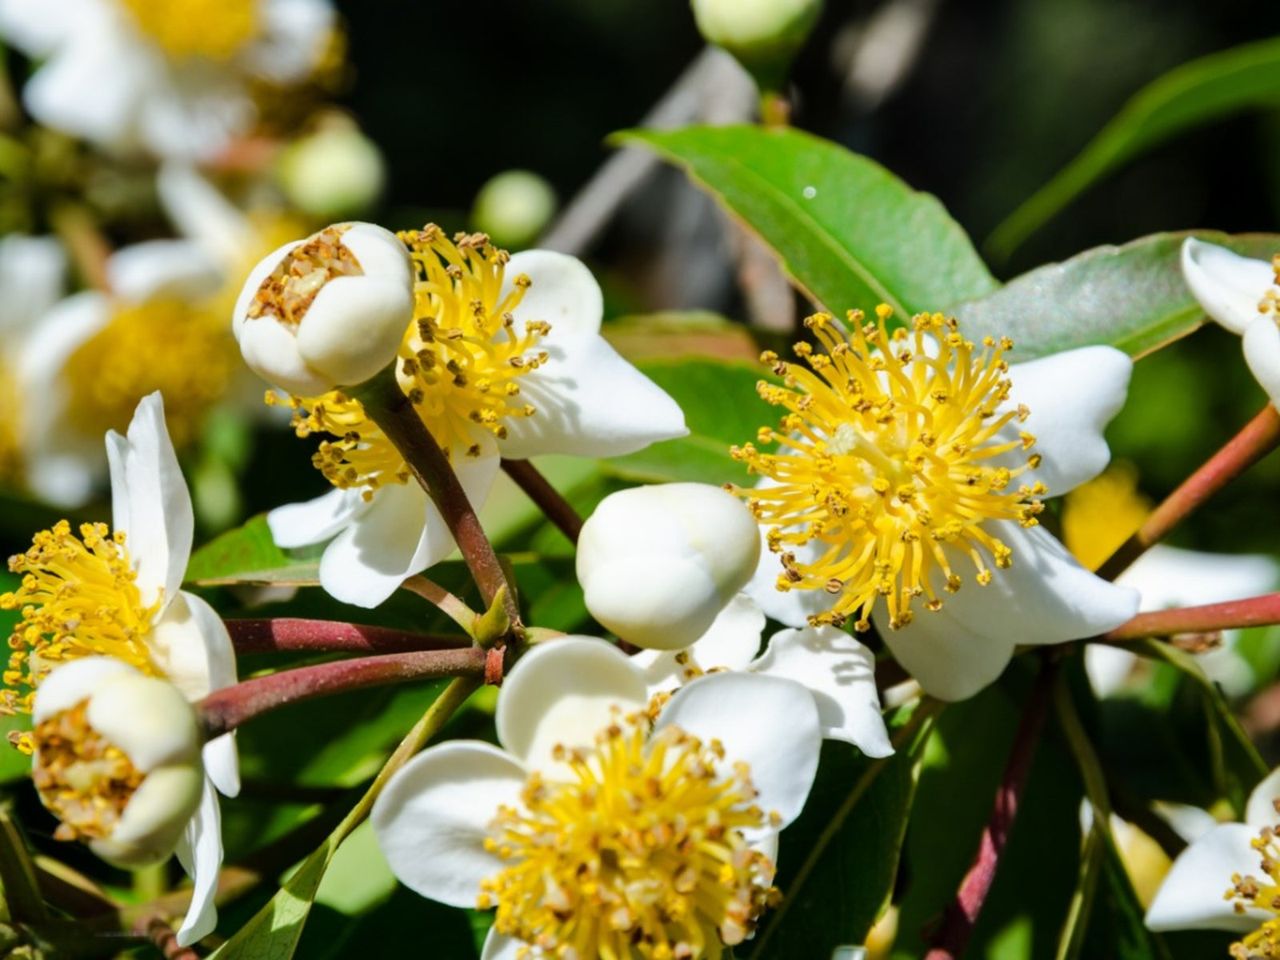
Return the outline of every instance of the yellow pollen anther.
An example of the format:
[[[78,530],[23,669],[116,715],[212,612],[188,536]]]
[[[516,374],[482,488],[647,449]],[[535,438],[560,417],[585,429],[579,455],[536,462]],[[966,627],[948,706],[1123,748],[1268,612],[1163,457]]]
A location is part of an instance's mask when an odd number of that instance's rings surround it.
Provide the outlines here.
[[[230,60],[257,36],[259,25],[259,0],[119,0],[137,29],[173,59],[201,58],[218,61]]]
[[[1006,338],[986,338],[981,348],[961,336],[955,320],[936,313],[915,316],[910,330],[886,330],[893,309],[881,304],[874,323],[865,323],[861,311],[850,312],[850,333],[824,313],[805,321],[824,353],[803,342],[794,350],[806,365],[767,359],[784,386],[761,382],[758,393],[769,403],[786,409],[778,429],[761,431],[759,442],[778,441],[778,451],[765,454],[749,443],[731,450],[733,457],[775,485],[753,489],[736,488],[761,524],[772,528],[768,546],[783,556],[779,589],[822,589],[839,595],[831,611],[812,618],[815,623],[842,623],[851,616],[859,630],[867,629],[873,605],[883,596],[891,628],[911,622],[913,602],[920,597],[928,611],[943,606],[938,591],[955,592],[963,582],[951,565],[959,559],[972,565],[976,583],[989,584],[992,574],[984,555],[997,570],[1011,566],[1012,551],[985,528],[990,521],[1012,520],[1025,527],[1037,525],[1044,485],[1015,485],[1014,480],[1040,463],[1039,454],[1025,454],[1036,438],[1016,427],[1030,412],[1008,402],[1011,388],[1004,354],[1012,345]],[[807,563],[796,558],[795,548],[815,544],[817,557]]]
[[[36,687],[56,664],[86,656],[101,655],[116,657],[152,676],[157,673],[145,641],[161,599],[150,606],[143,606],[122,531],[110,536],[106,524],[83,524],[78,539],[64,519],[49,530],[37,533],[28,552],[10,557],[9,570],[22,576],[20,589],[0,595],[0,610],[20,610],[21,617],[9,639],[11,652],[0,698],[0,713],[29,712]]]
[[[1236,874],[1231,877],[1231,886],[1224,892],[1224,899],[1234,902],[1234,912],[1244,914],[1250,907],[1271,915],[1257,929],[1231,945],[1228,953],[1237,960],[1277,960],[1280,956],[1280,838],[1275,827],[1268,826],[1262,828],[1251,842],[1254,849],[1259,855],[1261,878]]]
[[[281,322],[295,329],[325,284],[336,277],[362,275],[364,270],[349,249],[340,242],[349,225],[333,225],[322,230],[289,252],[260,285],[248,310],[248,318],[257,319],[269,311]]]
[[[1280,252],[1272,256],[1271,264],[1275,279],[1273,286],[1265,292],[1258,305],[1259,313],[1270,316],[1280,325]]]
[[[744,764],[724,770],[723,749],[669,727],[650,737],[648,719],[639,715],[616,723],[598,737],[593,750],[561,751],[573,774],[564,781],[547,780],[535,772],[526,783],[519,807],[502,807],[491,827],[491,850],[508,864],[483,884],[478,906],[496,906],[495,929],[558,958],[633,960],[720,958],[752,933],[761,914],[778,900],[772,861],[748,845],[742,831],[761,827],[768,818],[754,803],[755,792]]]

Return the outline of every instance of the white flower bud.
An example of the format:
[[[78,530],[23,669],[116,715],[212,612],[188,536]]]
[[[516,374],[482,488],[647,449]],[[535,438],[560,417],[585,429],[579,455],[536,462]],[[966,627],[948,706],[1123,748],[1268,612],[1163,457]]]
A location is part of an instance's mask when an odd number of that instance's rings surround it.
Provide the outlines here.
[[[576,568],[590,614],[621,638],[640,646],[657,649],[680,649],[690,645],[706,632],[723,608],[749,582],[759,559],[760,539],[756,522],[739,499],[717,487],[694,483],[677,483],[628,489],[606,497],[584,525],[579,539]]]
[[[392,362],[414,315],[414,274],[405,246],[392,232],[365,222],[332,225],[302,241],[283,246],[262,260],[249,275],[233,314],[233,329],[247,365],[267,381],[296,395],[315,396],[341,386],[350,386],[368,380]]]
[[[383,158],[376,145],[350,122],[333,122],[290,145],[281,156],[277,170],[279,181],[290,201],[302,211],[319,218],[340,217],[365,210],[377,199],[384,185],[385,173]]]
[[[745,64],[752,65],[787,58],[802,45],[822,10],[822,0],[692,0],[692,8],[699,29],[705,39],[727,50]]]
[[[545,179],[528,171],[510,170],[499,174],[487,181],[476,196],[472,213],[472,223],[476,229],[489,235],[497,246],[511,248],[529,247],[545,229],[556,210],[556,195]]]
[[[195,712],[181,692],[167,681],[145,675],[121,661],[106,657],[87,657],[55,668],[38,688],[33,707],[33,780],[42,802],[61,820],[56,838],[85,840],[95,853],[107,860],[130,868],[160,861],[171,855],[198,806],[205,778],[201,758],[202,738]]]

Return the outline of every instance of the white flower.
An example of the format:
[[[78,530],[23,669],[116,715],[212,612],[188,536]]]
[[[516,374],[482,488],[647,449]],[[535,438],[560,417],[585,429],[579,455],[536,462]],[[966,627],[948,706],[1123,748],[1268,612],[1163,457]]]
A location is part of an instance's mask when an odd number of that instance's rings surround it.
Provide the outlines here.
[[[845,332],[826,314],[806,321],[825,350],[796,349],[806,366],[764,357],[785,385],[762,385],[763,398],[788,410],[779,430],[762,429],[760,441],[778,441],[781,453],[765,453],[748,443],[734,454],[764,479],[754,490],[742,490],[762,526],[768,550],[748,591],[771,617],[788,625],[854,620],[864,630],[873,614],[892,653],[929,693],[949,701],[968,697],[999,677],[1017,646],[1058,643],[1102,633],[1133,617],[1138,603],[1137,591],[1105,582],[1082,567],[1037,521],[1044,497],[1061,495],[1101,472],[1110,458],[1102,430],[1123,403],[1132,365],[1127,355],[1105,346],[1082,348],[1010,366],[1004,357],[1008,342],[968,343],[953,322],[938,314],[915,317],[914,329],[890,335],[883,326],[892,311],[881,307],[878,322]]]
[[[711,670],[745,671],[795,680],[814,694],[825,736],[854,744],[869,756],[880,757],[893,753],[882,717],[874,676],[874,658],[867,648],[847,633],[829,626],[782,630],[771,637],[765,652],[758,656],[765,619],[758,605],[741,591],[751,578],[759,561],[759,537],[755,522],[741,502],[720,488],[698,483],[676,483],[627,489],[607,496],[583,526],[578,546],[577,570],[589,612],[622,639],[646,648],[631,658],[644,671],[649,694],[668,693]]]
[[[475,741],[456,741],[426,750],[393,776],[371,812],[375,833],[395,875],[422,896],[460,907],[497,907],[497,917],[483,955],[488,960],[554,955],[561,936],[572,927],[579,956],[629,956],[633,936],[669,950],[668,956],[720,956],[720,943],[734,944],[751,935],[758,915],[777,897],[771,886],[777,833],[800,813],[816,773],[820,740],[819,719],[810,694],[798,685],[778,678],[729,673],[700,678],[678,691],[650,724],[644,674],[619,650],[592,638],[563,638],[534,648],[513,669],[499,696],[496,720],[501,749]],[[695,901],[699,908],[675,915],[670,905]],[[694,953],[680,954],[678,944],[707,945]],[[652,843],[635,845],[640,830]]]
[[[1260,595],[1274,589],[1280,581],[1280,564],[1267,555],[1226,555],[1200,552],[1160,545],[1151,548],[1117,579],[1116,583],[1137,589],[1141,597],[1140,608],[1142,612],[1236,600]],[[1197,662],[1209,677],[1221,685],[1228,695],[1237,696],[1247,693],[1254,683],[1253,670],[1237,650],[1240,630],[1223,632],[1222,646],[1197,656]],[[1099,696],[1107,696],[1121,688],[1137,660],[1136,655],[1119,647],[1091,644],[1086,651],[1086,669],[1093,688]]]
[[[600,334],[603,306],[601,291],[588,269],[575,258],[547,251],[527,251],[509,257],[475,235],[450,242],[434,226],[406,236],[418,273],[417,306],[400,352],[399,380],[424,423],[449,456],[472,505],[478,509],[488,493],[502,457],[517,459],[552,453],[597,457],[619,455],[687,432],[680,409],[670,397],[616,353]],[[434,505],[409,474],[401,457],[355,402],[335,393],[316,399],[297,399],[299,432],[326,432],[338,438],[322,445],[318,463],[337,489],[315,500],[274,510],[267,518],[277,544],[287,548],[331,541],[320,564],[321,585],[338,600],[368,607],[381,603],[408,577],[441,560],[454,549],[453,539]]]
[[[1280,820],[1275,803],[1280,799],[1280,768],[1259,782],[1247,801],[1244,823],[1222,823],[1208,829],[1177,857],[1146,914],[1146,925],[1153,930],[1212,929],[1242,934],[1246,946],[1273,951],[1280,946],[1280,913],[1272,903],[1280,869],[1280,857],[1274,828]],[[1255,949],[1249,956],[1268,955]]]
[[[141,866],[169,858],[199,805],[204,774],[201,764],[201,737],[195,712],[176,687],[164,680],[149,677],[121,661],[106,657],[87,657],[56,668],[41,685],[32,709],[33,777],[42,802],[60,818],[59,839],[85,839],[97,855],[123,866]]]
[[[86,503],[106,469],[100,437],[108,430],[124,428],[140,398],[158,389],[169,399],[169,427],[180,447],[190,443],[198,434],[210,408],[224,396],[237,368],[234,341],[209,299],[220,285],[219,267],[197,245],[189,241],[157,240],[122,248],[106,261],[110,292],[90,290],[62,299],[45,314],[22,348],[18,374],[22,396],[41,398],[25,413],[28,486],[44,499],[68,507]]]
[[[393,362],[414,312],[413,273],[405,247],[395,235],[377,225],[356,222],[332,225],[306,239],[285,245],[263,259],[248,275],[233,313],[233,329],[247,366],[270,383],[297,395],[315,396],[339,387],[363,383]]]
[[[144,149],[163,157],[209,159],[252,127],[256,114],[249,87],[254,82],[288,84],[304,79],[319,62],[333,28],[333,10],[327,0],[234,0],[216,5],[203,0],[0,0],[0,31],[7,41],[43,63],[22,91],[25,105],[40,123],[116,150]]]
[[[190,496],[165,428],[163,403],[158,393],[142,400],[125,437],[111,431],[106,440],[112,483],[113,533],[103,524],[84,524],[77,539],[65,521],[35,536],[32,549],[10,562],[24,576],[21,588],[0,598],[0,608],[22,611],[9,645],[13,648],[4,696],[9,709],[29,709],[31,690],[41,689],[48,671],[60,661],[102,655],[112,656],[147,674],[165,678],[193,702],[236,681],[234,652],[225,625],[204,599],[180,589],[190,555],[194,526]],[[191,908],[179,934],[189,943],[209,933],[217,919],[213,899],[222,855],[217,801],[213,786],[230,797],[240,790],[234,734],[226,734],[204,745],[204,765],[208,777],[197,812],[178,845],[177,855],[196,883]]]

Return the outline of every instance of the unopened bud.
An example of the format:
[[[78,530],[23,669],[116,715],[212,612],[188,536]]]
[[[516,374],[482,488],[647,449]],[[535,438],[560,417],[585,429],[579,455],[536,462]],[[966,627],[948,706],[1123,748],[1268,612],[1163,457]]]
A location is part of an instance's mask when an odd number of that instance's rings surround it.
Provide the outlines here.
[[[336,218],[366,211],[377,199],[385,182],[385,169],[382,156],[376,145],[351,122],[336,121],[290,145],[282,154],[277,171],[280,184],[291,202],[304,212],[320,219]]]
[[[693,12],[699,29],[706,40],[728,51],[761,80],[770,83],[784,70],[794,54],[803,44],[822,11],[822,0],[692,0]]]
[[[607,496],[583,526],[578,546],[577,574],[582,585],[587,608],[596,619],[620,637],[637,645],[657,649],[679,649],[689,646],[706,632],[723,608],[750,580],[759,559],[760,544],[757,524],[741,501],[717,487],[693,482],[638,487]]]
[[[484,184],[475,199],[472,215],[472,223],[476,230],[487,233],[498,246],[516,249],[527,247],[534,243],[547,226],[555,212],[556,198],[551,186],[541,177],[528,171],[512,170],[497,175]]]
[[[42,802],[61,822],[55,836],[62,840],[84,840],[96,854],[113,863],[133,867],[161,861],[171,855],[199,803],[204,779],[201,757],[202,739],[195,711],[174,684],[145,675],[121,661],[106,657],[87,657],[55,668],[38,688],[33,707],[33,781]]]
[[[249,275],[235,308],[232,325],[246,363],[265,380],[298,396],[316,396],[338,387],[363,383],[392,363],[414,314],[414,275],[405,245],[392,233],[375,225],[357,222],[332,225],[300,242],[285,245],[262,260]]]

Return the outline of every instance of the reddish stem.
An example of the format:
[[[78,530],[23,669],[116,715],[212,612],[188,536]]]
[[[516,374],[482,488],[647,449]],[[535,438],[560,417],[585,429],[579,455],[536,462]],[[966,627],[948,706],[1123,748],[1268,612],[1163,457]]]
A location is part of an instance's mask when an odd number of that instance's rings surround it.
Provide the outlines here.
[[[199,702],[198,707],[208,738],[236,728],[246,721],[281,706],[331,694],[374,686],[445,677],[486,677],[495,674],[489,651],[471,647],[463,649],[435,650],[383,655],[333,662],[281,672],[248,680],[214,692]]]
[[[1014,823],[1049,707],[1051,684],[1057,669],[1054,661],[1046,660],[1042,665],[1039,675],[1024,709],[990,816],[981,836],[977,855],[945,913],[941,924],[932,941],[925,960],[957,960],[964,952],[995,877],[1001,856]]]
[[[166,920],[157,916],[153,916],[137,924],[134,932],[149,939],[155,946],[166,960],[200,960],[200,955],[193,949],[179,945],[174,930]]]
[[[1144,523],[1097,571],[1100,577],[1112,581],[1151,546],[1165,538],[1171,530],[1219,491],[1280,444],[1280,415],[1273,404],[1269,404],[1234,437],[1197,470],[1160,504]]]
[[[1171,609],[1142,613],[1108,633],[1102,639],[1109,641],[1125,641],[1190,633],[1209,633],[1220,630],[1272,625],[1280,623],[1280,592],[1256,597],[1192,607]]]
[[[470,638],[406,632],[382,627],[329,621],[292,618],[268,619],[230,619],[225,622],[237,654],[275,652],[356,652],[374,654],[457,648],[471,646]]]
[[[501,461],[503,469],[542,511],[553,524],[576,546],[584,522],[574,509],[529,460],[505,460]]]

